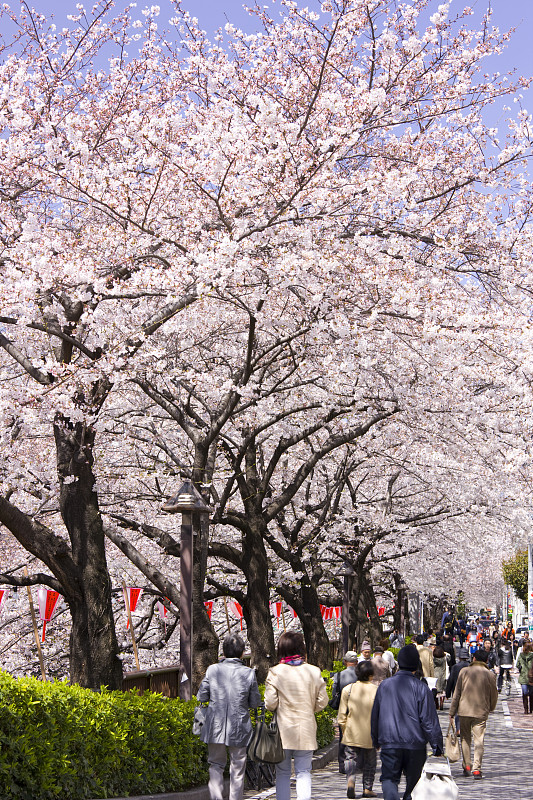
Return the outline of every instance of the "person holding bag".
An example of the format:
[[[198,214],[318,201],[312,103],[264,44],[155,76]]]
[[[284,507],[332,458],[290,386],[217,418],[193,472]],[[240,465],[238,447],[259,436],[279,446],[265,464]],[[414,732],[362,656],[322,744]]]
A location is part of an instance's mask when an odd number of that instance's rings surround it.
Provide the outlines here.
[[[253,731],[249,712],[249,708],[257,708],[262,703],[254,670],[244,665],[241,660],[245,645],[243,639],[235,634],[228,634],[223,641],[224,660],[217,664],[209,666],[197,694],[197,701],[209,703],[201,730],[200,737],[208,746],[209,781],[208,785],[210,800],[223,800],[224,772],[227,759],[227,749],[230,756],[230,787],[229,800],[242,800],[247,754],[247,746],[252,736]]]
[[[290,800],[291,763],[293,759],[296,778],[296,788],[297,800],[311,800],[311,765],[313,751],[317,749],[315,713],[325,708],[328,703],[328,697],[325,683],[318,667],[307,664],[305,642],[302,634],[295,631],[287,631],[280,636],[277,648],[279,664],[270,669],[266,679],[264,699],[266,710],[277,711],[277,721],[284,751],[284,759],[276,766],[276,800]]]
[[[363,790],[362,797],[377,797],[372,788],[376,770],[377,752],[373,745],[371,735],[371,712],[378,686],[371,682],[374,675],[374,665],[370,662],[362,662],[357,668],[359,681],[343,688],[337,721],[343,733],[343,741],[345,745],[345,759],[344,764],[347,777],[347,798],[355,798],[356,772],[362,772]]]

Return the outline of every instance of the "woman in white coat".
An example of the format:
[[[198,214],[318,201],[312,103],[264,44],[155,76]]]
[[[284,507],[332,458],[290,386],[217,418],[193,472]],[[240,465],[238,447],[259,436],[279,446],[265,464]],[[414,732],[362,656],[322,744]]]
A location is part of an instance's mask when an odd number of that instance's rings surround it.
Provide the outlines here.
[[[284,751],[284,760],[276,766],[276,800],[290,800],[291,763],[293,758],[296,778],[296,788],[297,800],[311,800],[311,765],[313,751],[317,749],[315,712],[322,710],[328,704],[328,697],[324,680],[318,667],[306,663],[306,651],[303,634],[293,631],[287,631],[279,637],[277,652],[280,663],[269,671],[266,680],[264,700],[266,709],[277,712],[277,720]]]

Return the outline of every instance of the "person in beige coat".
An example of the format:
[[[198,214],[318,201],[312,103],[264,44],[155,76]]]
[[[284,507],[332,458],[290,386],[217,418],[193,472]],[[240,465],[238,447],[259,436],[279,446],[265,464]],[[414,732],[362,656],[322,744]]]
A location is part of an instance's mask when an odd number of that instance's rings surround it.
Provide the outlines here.
[[[377,797],[372,788],[376,770],[377,752],[373,745],[371,735],[371,713],[378,686],[372,682],[374,671],[374,665],[370,662],[360,662],[357,667],[358,681],[344,688],[342,692],[337,721],[342,731],[344,743],[346,747],[344,765],[347,778],[347,798],[355,798],[356,772],[362,772],[363,790],[362,797]]]
[[[482,779],[481,766],[484,749],[484,738],[486,723],[489,713],[495,709],[498,697],[495,674],[487,668],[488,653],[483,649],[479,649],[474,653],[472,665],[461,670],[458,677],[449,712],[453,724],[453,716],[458,713],[460,720],[460,731],[463,759],[463,773],[466,777],[472,774],[474,778]],[[474,740],[474,757],[472,765],[471,752],[472,736]]]
[[[423,645],[424,639],[423,635],[417,635],[416,640],[416,648],[417,648],[422,666],[423,674],[424,678],[430,677],[434,677],[434,665],[433,654],[431,649]]]
[[[311,800],[311,765],[313,751],[317,749],[316,726],[315,713],[325,708],[328,703],[328,697],[325,683],[318,667],[307,664],[305,642],[302,634],[294,631],[287,631],[280,636],[277,649],[279,664],[270,669],[266,679],[264,699],[266,709],[277,712],[277,721],[284,751],[284,760],[276,766],[276,800],[290,800],[291,763],[293,758],[296,778],[296,792],[298,800]]]

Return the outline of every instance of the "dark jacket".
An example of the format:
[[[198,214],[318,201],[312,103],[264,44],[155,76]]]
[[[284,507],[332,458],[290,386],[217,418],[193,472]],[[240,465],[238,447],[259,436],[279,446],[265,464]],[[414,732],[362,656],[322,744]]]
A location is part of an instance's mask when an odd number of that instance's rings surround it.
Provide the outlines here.
[[[446,697],[449,698],[452,696],[456,686],[459,673],[462,668],[469,666],[469,662],[465,660],[459,660],[451,669],[446,685]]]
[[[442,641],[441,645],[444,650],[449,656],[448,662],[450,669],[456,664],[456,660],[455,649],[453,642],[450,638],[446,638]]]
[[[426,743],[430,744],[434,751],[443,751],[443,736],[436,711],[434,698],[426,683],[419,680],[409,671],[400,670],[391,678],[382,682],[378,688],[371,715],[371,733],[374,746],[384,749],[403,749],[418,750],[425,749]]]
[[[502,647],[498,651],[498,661],[500,666],[507,669],[513,666],[514,659],[512,647],[507,650]]]
[[[336,673],[333,679],[332,690],[332,698],[337,692],[342,694],[342,689],[346,686],[357,681],[358,679],[355,667],[348,667],[340,672]]]
[[[248,709],[258,707],[262,702],[254,670],[244,665],[239,658],[227,658],[222,662],[209,666],[196,696],[199,702],[209,702],[206,714],[206,720],[202,730],[201,739],[205,742],[240,747],[248,744],[252,734],[252,726]]]

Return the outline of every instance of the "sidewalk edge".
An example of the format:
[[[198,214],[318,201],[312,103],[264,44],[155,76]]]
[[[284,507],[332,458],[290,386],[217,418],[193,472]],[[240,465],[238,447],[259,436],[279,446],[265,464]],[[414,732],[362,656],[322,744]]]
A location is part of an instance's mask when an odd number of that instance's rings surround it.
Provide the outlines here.
[[[209,800],[209,794],[207,785],[205,785],[182,792],[136,796],[131,795],[130,797],[113,798],[109,800]],[[338,749],[338,741],[337,740],[315,752],[312,762],[312,770],[317,770],[322,768],[337,757]],[[230,782],[226,780],[226,790]]]

